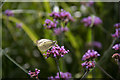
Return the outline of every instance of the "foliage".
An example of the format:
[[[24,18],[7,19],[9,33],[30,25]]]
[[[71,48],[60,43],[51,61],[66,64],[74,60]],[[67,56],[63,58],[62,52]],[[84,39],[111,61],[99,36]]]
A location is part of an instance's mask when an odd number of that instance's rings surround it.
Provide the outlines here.
[[[112,43],[113,39],[111,35],[111,34],[115,32],[113,25],[118,22],[118,3],[108,2],[95,2],[93,6],[89,7],[82,6],[83,5],[79,2],[48,2],[7,2],[3,5],[2,10],[2,17],[0,17],[2,21],[2,48],[8,50],[8,55],[12,57],[12,58],[24,68],[29,71],[29,70],[33,70],[36,68],[40,70],[40,72],[39,77],[44,78],[46,78],[50,76],[55,76],[58,71],[54,60],[51,58],[45,59],[42,52],[41,53],[39,49],[36,45],[36,40],[41,39],[59,40],[62,37],[59,38],[54,35],[53,34],[52,30],[47,30],[43,25],[45,20],[47,19],[51,19],[51,17],[49,17],[49,12],[50,14],[53,10],[55,6],[59,6],[60,9],[63,9],[71,13],[71,14],[75,20],[74,22],[70,22],[67,27],[69,28],[69,32],[65,32],[64,38],[60,41],[62,42],[57,41],[59,45],[63,45],[66,49],[70,50],[69,54],[65,55],[64,57],[60,59],[60,68],[62,72],[70,72],[74,78],[79,78],[84,72],[84,70],[81,65],[82,61],[82,57],[84,54],[89,48],[87,45],[87,43],[91,42],[92,38],[92,33],[90,28],[85,27],[83,23],[81,23],[81,20],[85,17],[91,16],[92,15],[99,16],[102,20],[102,24],[94,28],[93,33],[94,31],[94,41],[98,41],[102,43],[102,47],[101,49],[95,48],[101,56],[97,58],[97,60],[102,68],[106,71],[113,77],[116,79],[119,79],[118,65],[116,63],[112,57],[111,57],[114,52],[111,47],[107,52],[105,56],[104,53],[109,47]],[[2,59],[2,77],[5,78],[28,78],[28,74],[24,72],[18,67],[10,61],[7,57],[3,56]],[[103,78],[107,76],[97,67],[95,67],[94,70],[89,73],[87,77],[90,78]],[[10,16],[9,19],[4,13],[4,11],[8,9],[14,11],[14,16]],[[22,27],[17,29],[16,24],[17,23],[22,23]],[[84,7],[88,10],[85,11],[81,9],[85,9],[82,7]],[[78,18],[77,15],[81,15]],[[117,44],[120,41],[116,41]]]

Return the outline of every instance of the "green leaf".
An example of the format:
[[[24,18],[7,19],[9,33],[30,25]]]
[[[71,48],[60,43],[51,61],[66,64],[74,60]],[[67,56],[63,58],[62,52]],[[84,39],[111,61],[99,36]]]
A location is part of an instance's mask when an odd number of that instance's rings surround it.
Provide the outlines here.
[[[13,17],[9,17],[9,20],[16,23],[22,23],[22,28],[28,35],[32,41],[36,44],[37,39],[38,41],[38,36],[36,35],[34,31],[27,27],[29,26],[26,25],[21,21]],[[4,16],[2,17],[6,19],[6,16],[2,15]]]

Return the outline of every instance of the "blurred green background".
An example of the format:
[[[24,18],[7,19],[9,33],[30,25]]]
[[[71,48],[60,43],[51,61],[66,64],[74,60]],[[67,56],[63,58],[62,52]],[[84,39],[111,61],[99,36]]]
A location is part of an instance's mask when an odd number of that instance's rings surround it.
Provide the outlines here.
[[[2,10],[2,17],[0,18],[2,21],[2,48],[8,50],[7,54],[11,57],[24,68],[27,70],[32,70],[33,72],[35,68],[37,68],[41,70],[41,71],[39,75],[40,78],[46,78],[50,76],[55,76],[57,72],[57,68],[55,64],[55,61],[50,58],[46,60],[35,44],[35,40],[42,39],[42,38],[54,40],[58,39],[56,37],[51,30],[46,30],[43,25],[45,20],[45,19],[49,19],[51,18],[47,15],[53,11],[55,6],[59,6],[59,9],[63,9],[71,13],[71,14],[75,20],[75,22],[70,22],[67,27],[69,28],[69,31],[64,34],[64,37],[62,45],[64,45],[65,49],[69,49],[70,53],[66,55],[65,56],[65,57],[60,59],[60,68],[62,72],[68,72],[72,73],[72,77],[77,78],[79,78],[84,72],[83,67],[82,69],[81,63],[83,62],[81,59],[83,55],[87,50],[89,48],[85,45],[92,40],[91,39],[90,29],[85,27],[84,26],[81,22],[82,18],[92,15],[95,15],[101,18],[103,22],[101,26],[98,26],[94,28],[94,40],[97,41],[101,42],[103,48],[99,49],[95,48],[101,55],[96,61],[98,61],[102,58],[100,62],[100,66],[105,69],[108,73],[116,79],[119,79],[118,66],[114,60],[111,56],[114,54],[114,50],[110,49],[107,55],[103,56],[104,52],[108,49],[114,39],[110,35],[115,32],[115,28],[112,26],[116,23],[118,23],[118,11],[119,11],[117,2],[95,2],[93,6],[91,7],[84,6],[79,2],[27,2],[7,2],[3,5]],[[2,77],[5,78],[28,78],[29,76],[13,63],[6,57],[3,54],[2,59]],[[108,78],[100,69],[96,67],[93,71],[88,74],[87,78]],[[4,16],[4,11],[8,9],[13,10],[14,12],[14,17],[9,17],[9,21],[7,25],[7,19],[5,15]],[[21,29],[20,29],[16,27],[16,23],[22,23],[23,25]],[[57,44],[61,45],[59,42]]]

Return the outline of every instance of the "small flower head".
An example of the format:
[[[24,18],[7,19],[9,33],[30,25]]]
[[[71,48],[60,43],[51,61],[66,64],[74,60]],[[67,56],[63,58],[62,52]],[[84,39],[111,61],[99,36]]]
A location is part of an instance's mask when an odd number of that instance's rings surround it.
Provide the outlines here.
[[[63,56],[69,52],[69,50],[65,50],[64,46],[61,46],[61,47],[56,44],[56,46],[53,46],[50,51],[49,49],[47,52],[47,54],[43,54],[47,56],[46,58],[49,58],[51,55],[51,57],[59,59],[61,57],[65,57]]]
[[[72,78],[72,74],[68,72],[62,73],[64,72],[60,72],[61,78],[65,80],[70,80],[68,79]],[[54,77],[52,76],[47,78],[50,80],[59,80],[60,79],[59,74],[59,72],[56,73],[58,74]]]
[[[99,56],[101,55],[96,51],[92,50],[89,50],[83,55],[82,60],[86,61],[87,60],[91,60],[98,57]]]
[[[115,44],[112,48],[116,50],[119,50],[120,48],[120,44]]]
[[[112,33],[112,37],[120,37],[120,28],[116,28],[116,31],[113,35]]]
[[[28,74],[32,77],[30,78],[35,77],[38,79],[38,75],[40,72],[40,70],[36,69],[35,68],[35,72],[28,71],[30,72]]]
[[[93,18],[90,16],[86,17],[88,18],[83,18],[81,22],[84,23],[84,26],[88,27],[92,24],[92,20]],[[94,20],[93,25],[96,26],[102,23],[102,21],[99,17],[95,16],[94,16]]]
[[[22,23],[16,23],[16,27],[19,28],[23,27],[22,26]]]
[[[92,47],[92,46],[100,49],[101,47],[102,49],[102,44],[100,42],[96,41],[93,42],[91,43],[92,42],[88,43],[87,47],[88,46]]]
[[[52,76],[47,78],[49,79],[47,80],[54,80],[56,79]]]
[[[10,16],[14,16],[14,14],[12,10],[6,10],[5,13],[5,15]]]
[[[46,18],[44,26],[47,26],[47,30],[48,29],[56,28],[57,26],[57,22],[54,21],[53,23],[51,20],[47,19]]]
[[[115,60],[115,61],[119,61],[120,63],[120,54],[118,53],[114,53],[116,54],[113,54],[112,58],[116,59]]]
[[[120,36],[120,23],[116,23],[114,26],[116,29],[116,31],[113,35],[112,33],[112,37],[115,37],[119,38]]]
[[[95,61],[87,61],[81,64],[82,66],[83,67],[87,69],[88,70],[89,70],[95,67]]]
[[[113,26],[116,28],[120,28],[120,23],[117,23]]]

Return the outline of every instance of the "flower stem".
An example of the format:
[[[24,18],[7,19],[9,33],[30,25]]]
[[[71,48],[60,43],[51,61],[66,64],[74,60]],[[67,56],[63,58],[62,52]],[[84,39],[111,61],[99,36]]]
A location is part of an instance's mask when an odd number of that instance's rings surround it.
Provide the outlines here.
[[[104,53],[100,60],[98,62],[99,64],[104,62],[109,56],[107,55],[108,53],[111,49],[117,39],[118,38],[115,38],[109,47]],[[105,59],[105,57],[106,57],[106,58]]]
[[[82,80],[84,77],[85,79],[85,77],[88,73],[90,71],[86,71],[82,76],[83,77],[79,80]]]
[[[107,73],[104,69],[95,62],[96,66],[102,71],[109,77],[114,80],[115,80],[111,75]]]
[[[120,58],[117,62],[119,69],[119,74],[120,72]]]
[[[4,51],[1,52],[12,62],[22,70],[26,73],[28,74],[28,71],[26,70],[21,66],[14,60]]]
[[[57,70],[58,68],[60,80],[63,80],[61,78],[59,65],[58,59],[55,59],[55,61],[57,65]]]
[[[5,0],[1,1],[0,2],[0,8],[2,8],[3,4],[4,6]]]

